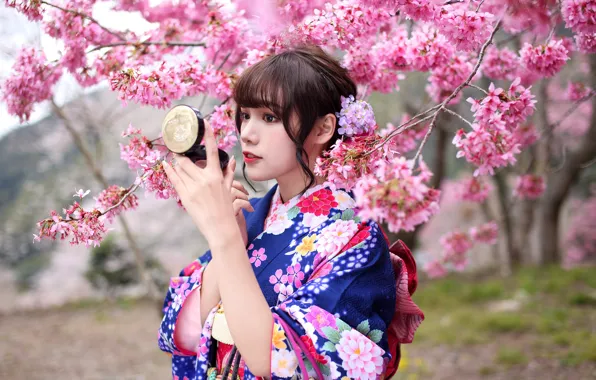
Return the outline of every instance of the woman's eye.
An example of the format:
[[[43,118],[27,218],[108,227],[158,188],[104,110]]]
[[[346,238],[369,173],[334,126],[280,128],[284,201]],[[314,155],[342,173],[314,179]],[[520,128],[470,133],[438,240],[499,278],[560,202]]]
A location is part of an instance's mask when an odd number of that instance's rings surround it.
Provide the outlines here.
[[[242,120],[248,120],[250,118],[249,114],[245,112],[241,112],[241,114],[240,115]]]
[[[264,120],[269,123],[273,123],[277,121],[279,119],[273,115],[269,114],[265,114],[264,116]]]

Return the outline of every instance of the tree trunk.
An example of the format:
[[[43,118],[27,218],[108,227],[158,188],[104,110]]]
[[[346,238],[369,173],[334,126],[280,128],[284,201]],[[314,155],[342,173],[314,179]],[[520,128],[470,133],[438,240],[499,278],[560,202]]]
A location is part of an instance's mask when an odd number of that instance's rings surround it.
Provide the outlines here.
[[[551,172],[548,176],[546,191],[542,199],[540,214],[540,244],[541,264],[559,264],[561,260],[559,237],[559,218],[562,204],[567,196],[571,187],[579,177],[582,167],[596,158],[596,95],[592,99],[592,113],[588,130],[577,149],[567,154],[566,160],[557,171]],[[590,88],[596,89],[596,54],[589,55],[591,78]]]
[[[513,270],[520,266],[521,261],[519,252],[515,246],[513,236],[513,226],[510,212],[511,206],[510,195],[510,190],[506,182],[506,175],[504,171],[499,171],[493,177],[497,187],[497,191],[501,215],[502,227],[504,234],[504,238],[506,253],[501,261],[501,269],[502,275],[507,276],[511,274]]]
[[[159,292],[146,269],[144,256],[139,247],[130,229],[125,217],[121,213],[118,218],[124,231],[125,236],[128,242],[129,246],[133,253],[140,278],[146,289],[146,294],[150,299],[157,300],[161,299]],[[52,108],[55,114],[62,120],[64,125],[71,135],[77,147],[83,155],[86,163],[95,178],[104,188],[108,188],[109,184],[100,168],[96,165],[92,155],[80,135],[76,130],[62,108],[59,107],[52,98]]]
[[[521,175],[530,173],[545,176],[550,159],[552,135],[548,130],[550,125],[547,112],[549,104],[549,100],[547,90],[549,83],[549,79],[543,79],[538,86],[537,99],[537,111],[534,115],[534,119],[540,130],[548,132],[533,146],[528,149],[529,163],[527,167]],[[514,235],[515,239],[515,247],[522,256],[522,261],[531,261],[523,255],[533,252],[529,235],[535,220],[536,209],[538,204],[536,200],[525,199],[520,201],[520,205],[516,208],[515,212],[517,221]]]

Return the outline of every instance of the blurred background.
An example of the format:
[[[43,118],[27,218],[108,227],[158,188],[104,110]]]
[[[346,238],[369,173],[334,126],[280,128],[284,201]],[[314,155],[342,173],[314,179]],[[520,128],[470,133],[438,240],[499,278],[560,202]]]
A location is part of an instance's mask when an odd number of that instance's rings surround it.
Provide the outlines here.
[[[170,358],[157,347],[157,331],[161,318],[161,304],[141,297],[145,289],[139,278],[135,253],[140,253],[147,273],[162,294],[169,279],[208,248],[188,216],[172,202],[141,196],[140,207],[114,223],[107,239],[99,248],[89,249],[62,241],[32,243],[37,221],[72,204],[76,189],[92,190],[82,203],[84,207],[94,207],[92,196],[113,183],[127,188],[136,177],[120,158],[120,145],[128,142],[119,135],[130,124],[157,138],[165,112],[132,104],[124,106],[104,84],[84,91],[66,77],[59,84],[56,102],[37,109],[32,121],[20,127],[0,104],[0,379],[164,379],[170,377]],[[546,260],[541,254],[538,202],[513,201],[511,194],[515,169],[501,171],[487,202],[482,204],[458,201],[458,181],[470,173],[465,161],[456,159],[451,140],[461,121],[444,116],[422,154],[434,173],[433,184],[443,190],[440,213],[416,232],[392,237],[403,239],[413,250],[419,265],[420,284],[413,298],[427,315],[412,344],[403,347],[399,379],[596,379],[596,247],[584,241],[596,241],[596,217],[592,190],[596,181],[596,165],[584,167],[563,204],[558,218],[561,246],[557,257]],[[439,237],[455,229],[465,229],[495,219],[500,225],[499,241],[493,246],[476,245],[468,254],[469,264],[465,271],[433,279],[424,271],[427,261],[442,250]],[[372,96],[378,124],[399,123],[404,113],[414,114],[427,104],[425,75],[410,75],[401,84],[400,93]],[[18,48],[24,44],[39,43],[50,52],[56,48],[16,11],[0,7],[0,47],[0,78],[7,75]],[[557,139],[582,139],[569,131],[590,121],[590,109],[586,105],[560,124]],[[562,81],[585,72],[586,61],[568,65],[559,82],[540,84],[542,100],[561,91]],[[259,196],[272,186],[273,182],[253,184],[252,196]],[[573,239],[584,239],[582,257],[572,256]],[[535,123],[542,123],[541,115],[558,112],[554,101],[536,115]],[[198,105],[203,99],[188,98],[177,103]],[[241,161],[239,148],[232,152]],[[239,167],[236,178],[244,181]],[[206,102],[205,111],[214,105]],[[465,105],[460,113],[470,112]]]

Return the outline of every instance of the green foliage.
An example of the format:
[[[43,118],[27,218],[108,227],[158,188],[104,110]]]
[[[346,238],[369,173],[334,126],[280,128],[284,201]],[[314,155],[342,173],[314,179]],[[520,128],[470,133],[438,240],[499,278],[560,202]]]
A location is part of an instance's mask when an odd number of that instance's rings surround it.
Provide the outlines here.
[[[483,330],[496,333],[519,332],[523,332],[529,330],[531,327],[531,323],[528,318],[520,314],[512,313],[486,313],[484,318],[480,319],[478,327]]]
[[[15,277],[17,288],[21,291],[31,290],[35,285],[35,279],[38,274],[50,264],[52,258],[47,254],[42,253],[44,252],[35,251],[35,253],[26,257],[19,261],[13,268],[15,272]]]
[[[506,341],[506,346],[500,347],[495,359],[497,365],[522,365],[533,357],[547,357],[567,365],[578,365],[586,361],[596,362],[596,336],[593,332],[596,310],[593,303],[596,292],[596,271],[594,267],[577,268],[569,270],[555,267],[545,268],[525,268],[508,278],[495,278],[475,279],[468,276],[450,276],[444,279],[423,281],[413,297],[425,314],[425,320],[416,333],[415,342],[424,345],[445,344],[455,346],[467,346],[477,344],[499,345]],[[498,309],[504,304],[511,308]]]
[[[517,349],[507,347],[503,347],[499,349],[496,357],[496,361],[501,364],[508,366],[525,364],[529,361],[525,354]]]
[[[108,295],[112,295],[119,288],[137,283],[138,280],[134,263],[126,254],[126,251],[117,244],[114,240],[113,235],[108,235],[101,245],[92,249],[89,265],[89,269],[86,271],[85,276],[94,288],[104,291]]]
[[[108,297],[113,297],[118,290],[125,287],[139,283],[140,279],[137,270],[136,262],[131,253],[121,247],[115,240],[113,235],[108,235],[101,244],[100,246],[92,249],[89,265],[89,269],[86,271],[85,275],[88,280],[95,288],[103,291]],[[167,289],[167,277],[161,264],[154,258],[148,257],[145,261],[145,268],[152,280],[159,289],[163,290]]]

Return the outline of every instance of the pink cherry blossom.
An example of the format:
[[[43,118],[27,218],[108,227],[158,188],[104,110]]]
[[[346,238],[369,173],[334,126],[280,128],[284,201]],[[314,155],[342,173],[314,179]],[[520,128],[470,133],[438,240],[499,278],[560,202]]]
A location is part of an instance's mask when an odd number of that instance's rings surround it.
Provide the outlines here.
[[[366,155],[364,154],[371,151],[378,145],[380,138],[371,134],[370,136],[358,136],[354,138],[349,138],[345,140],[339,140],[327,151],[317,158],[315,168],[315,174],[326,177],[328,181],[333,183],[338,187],[350,190],[355,186],[356,179],[371,172],[371,162],[375,162],[382,157],[382,152],[376,149],[372,154]]]
[[[395,157],[390,161],[380,160],[375,163],[375,169],[373,173],[363,176],[357,183],[353,191],[355,196],[356,203],[359,208],[358,215],[365,220],[371,219],[377,222],[387,222],[390,231],[397,232],[401,230],[410,231],[420,224],[425,222],[438,211],[439,191],[428,187],[425,183],[432,175],[421,159],[417,174],[413,168],[413,162],[409,161],[404,157]]]
[[[546,185],[544,177],[536,175],[529,174],[517,177],[515,184],[514,190],[513,192],[514,196],[524,199],[536,199],[540,197],[546,189]]]
[[[43,18],[42,14],[43,10],[41,7],[42,4],[41,1],[35,0],[6,0],[6,5],[13,8],[27,16],[30,21],[38,21]]]
[[[107,229],[100,217],[101,212],[96,209],[89,211],[84,210],[76,201],[68,210],[64,209],[65,217],[58,215],[56,211],[51,211],[50,218],[42,220],[37,223],[39,230],[38,235],[34,235],[36,242],[45,237],[54,240],[59,237],[62,240],[69,238],[71,245],[76,245],[83,244],[87,247],[94,246],[98,246],[105,237]]]
[[[566,98],[571,101],[576,101],[581,99],[587,96],[591,93],[591,89],[582,82],[569,82],[566,91]]]
[[[429,83],[426,87],[426,91],[436,103],[444,101],[461,83],[463,83],[472,72],[473,68],[473,62],[469,59],[463,56],[458,55],[453,57],[443,65],[432,70],[429,79]],[[457,104],[461,98],[462,94],[461,92],[456,96],[448,104]]]
[[[575,40],[578,50],[584,53],[596,53],[596,33],[587,34],[579,33],[575,36]]]
[[[440,8],[433,2],[428,0],[397,0],[397,5],[399,5],[401,9],[408,17],[414,20],[431,22],[436,20],[439,16],[440,12]],[[390,3],[394,3],[393,1],[389,1]]]
[[[213,129],[217,142],[218,148],[219,148],[225,151],[229,151],[236,145],[238,141],[236,124],[234,116],[234,111],[228,103],[215,107],[210,119],[210,124]]]
[[[313,15],[305,18],[303,23],[296,28],[291,26],[290,32],[295,33],[298,38],[302,41],[321,45],[336,46],[343,49],[347,48],[356,43],[358,39],[373,35],[390,20],[390,16],[389,12],[376,9],[369,6],[359,4],[359,1],[349,0],[341,0],[334,4],[326,3],[323,9],[315,9]]]
[[[420,125],[405,130],[392,137],[388,144],[386,151],[390,151],[393,153],[404,154],[412,151],[417,148],[420,141],[426,133],[427,127],[423,124],[418,124]],[[386,127],[378,132],[380,136],[385,137],[396,130],[397,127],[391,123],[388,123]],[[400,122],[400,126],[410,120],[410,115],[404,114]],[[391,155],[386,155],[387,157]]]
[[[502,167],[513,164],[517,161],[515,157],[520,151],[519,143],[514,139],[513,135],[502,126],[498,128],[490,129],[478,124],[473,124],[473,130],[467,133],[462,129],[457,132],[453,140],[453,144],[458,148],[457,158],[465,157],[467,161],[477,166],[477,168],[474,172],[474,176],[484,175],[488,174],[493,175],[495,168]]]
[[[440,260],[436,259],[434,259],[424,263],[422,270],[431,278],[437,278],[444,277],[448,272],[444,265],[442,264]]]
[[[127,145],[120,144],[120,158],[125,161],[132,170],[154,166],[158,162],[162,155],[159,150],[153,149],[153,145],[147,137],[142,135],[138,136],[133,134]]]
[[[440,238],[440,242],[444,249],[448,254],[458,254],[460,255],[465,253],[472,248],[473,243],[468,234],[458,231],[454,231],[444,235]]]
[[[117,185],[113,185],[108,188],[103,190],[98,197],[94,198],[96,201],[96,207],[103,209],[103,212],[119,203],[130,190]],[[129,194],[119,206],[106,213],[105,216],[109,223],[113,222],[114,217],[120,214],[124,211],[138,208],[138,197],[134,194]]]
[[[590,0],[561,0],[561,11],[567,27],[578,33],[592,34],[596,34],[596,4]]]
[[[443,7],[438,27],[442,34],[460,50],[469,51],[478,49],[489,37],[492,29],[490,25],[494,17],[491,13],[473,11],[447,5]]]
[[[165,173],[162,162],[158,162],[154,167],[149,168],[145,168],[145,171],[141,179],[139,180],[146,191],[146,193],[154,193],[157,199],[168,199],[173,198],[179,203],[179,198],[175,189]]]
[[[539,133],[535,125],[531,123],[525,123],[517,127],[513,132],[513,136],[514,140],[518,142],[521,150],[533,144],[537,141],[539,137]]]
[[[564,261],[567,266],[571,266],[580,263],[584,260],[593,259],[596,255],[596,218],[592,217],[596,214],[596,186],[593,185],[587,197],[582,199],[578,198],[572,200],[571,204],[572,216],[569,229],[566,233],[565,240],[565,254]]]
[[[489,244],[491,245],[496,244],[498,237],[498,224],[493,221],[486,223],[481,225],[470,228],[469,233],[470,236],[473,241],[478,242]]]
[[[522,63],[527,69],[545,77],[552,77],[560,71],[569,58],[569,53],[563,44],[562,40],[557,40],[553,39],[545,45],[533,46],[526,42],[520,51],[520,58]]]
[[[48,63],[46,59],[44,53],[33,48],[29,47],[24,47],[19,53],[13,65],[11,74],[0,86],[1,92],[0,99],[7,104],[8,113],[19,117],[21,123],[28,120],[35,104],[51,98],[54,84],[60,79],[62,72],[60,66]]]
[[[481,66],[482,72],[489,78],[496,80],[511,80],[515,79],[519,64],[519,59],[516,54],[506,47],[501,49],[499,49],[494,46],[490,46],[486,51],[485,57]]]
[[[493,188],[490,182],[484,178],[480,177],[471,177],[463,180],[459,183],[459,187],[458,198],[468,201],[476,202],[480,203],[485,201],[488,197]]]
[[[467,263],[466,253],[472,248],[473,242],[468,234],[457,230],[455,230],[440,237],[440,242],[443,247],[443,261],[452,264],[456,270],[463,270]]]
[[[454,53],[453,47],[448,43],[446,38],[435,29],[427,25],[423,25],[415,30],[407,44],[404,57],[413,69],[420,71],[426,71],[430,69],[434,69],[446,65]]]

